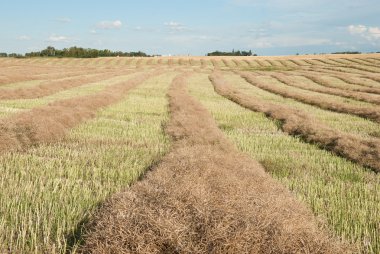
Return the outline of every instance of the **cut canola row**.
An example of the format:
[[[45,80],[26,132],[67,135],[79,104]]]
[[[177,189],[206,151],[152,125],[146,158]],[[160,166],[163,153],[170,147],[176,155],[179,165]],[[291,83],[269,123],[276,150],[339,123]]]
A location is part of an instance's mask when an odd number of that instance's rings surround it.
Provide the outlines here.
[[[81,76],[58,80],[48,81],[43,82],[36,86],[24,88],[12,89],[0,89],[0,100],[30,99],[38,98],[56,93],[65,90],[84,85],[89,83],[106,80],[115,76],[120,75],[132,73],[132,71],[126,71],[118,71],[98,74],[87,76],[79,75]]]
[[[129,80],[117,83],[107,87],[102,91],[96,94],[55,101],[47,105],[35,108],[29,111],[20,113],[6,118],[0,119],[0,152],[4,152],[12,150],[22,150],[38,143],[56,141],[63,137],[66,132],[71,128],[77,125],[87,119],[92,118],[98,109],[112,104],[122,99],[129,90],[140,84],[149,78],[161,74],[161,69],[147,73],[143,73]]]
[[[358,163],[361,165],[372,168],[376,172],[380,172],[380,140],[376,139],[365,139],[358,136],[338,131],[325,125],[309,115],[306,112],[282,105],[278,105],[267,102],[257,97],[249,96],[232,88],[224,79],[221,73],[216,72],[209,76],[215,88],[216,92],[242,106],[255,111],[262,112],[273,119],[278,120],[282,123],[281,128],[286,132],[292,135],[301,136],[305,141],[315,143],[322,148],[329,150],[338,155]]]
[[[81,253],[88,253],[264,253],[294,253],[298,252],[319,253],[349,253],[350,250],[322,230],[318,228],[314,216],[304,205],[297,201],[289,191],[269,176],[259,164],[238,151],[233,144],[228,141],[216,125],[210,114],[194,99],[188,94],[186,86],[187,74],[182,74],[174,80],[169,91],[169,106],[171,118],[165,130],[174,140],[171,152],[140,181],[124,191],[114,196],[101,207],[88,225]]]
[[[328,98],[323,98],[323,94],[317,95],[318,94],[313,95],[305,91],[296,91],[295,89],[291,90],[286,85],[282,86],[275,86],[271,84],[266,83],[259,80],[253,75],[247,72],[238,72],[243,78],[253,85],[265,90],[282,96],[287,98],[291,98],[304,103],[320,107],[320,108],[342,113],[346,113],[356,115],[365,118],[369,119],[375,122],[380,123],[380,107],[374,107],[358,106],[347,104],[339,103],[332,100]]]

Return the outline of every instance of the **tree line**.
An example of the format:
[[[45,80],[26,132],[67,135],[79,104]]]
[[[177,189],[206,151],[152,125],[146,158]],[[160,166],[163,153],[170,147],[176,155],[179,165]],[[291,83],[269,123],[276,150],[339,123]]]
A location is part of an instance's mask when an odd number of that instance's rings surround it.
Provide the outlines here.
[[[233,50],[230,52],[215,51],[207,54],[207,56],[257,56],[257,54],[253,54],[251,50],[247,51],[242,51],[238,50],[238,51]]]
[[[65,48],[61,50],[50,46],[45,49],[40,51],[25,53],[25,55],[13,53],[11,54],[4,53],[0,53],[0,57],[20,57],[18,58],[25,57],[61,57],[84,58],[110,57],[120,56],[121,57],[151,57],[145,53],[140,51],[136,52],[131,52],[113,51],[106,49],[101,50],[88,48],[75,47]]]

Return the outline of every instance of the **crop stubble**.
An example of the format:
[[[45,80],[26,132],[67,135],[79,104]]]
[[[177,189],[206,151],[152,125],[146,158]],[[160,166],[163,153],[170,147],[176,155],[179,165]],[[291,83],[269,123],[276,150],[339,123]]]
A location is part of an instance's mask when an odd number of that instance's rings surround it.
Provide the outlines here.
[[[125,82],[121,82],[108,87],[103,91],[94,95],[90,95],[68,99],[56,101],[45,106],[43,106],[0,120],[0,152],[12,150],[21,150],[40,143],[50,142],[62,138],[68,130],[85,120],[93,117],[99,108],[107,106],[116,102],[123,98],[126,93],[132,88],[143,82],[148,78],[160,73],[160,70],[148,73],[144,73]]]
[[[185,84],[188,74],[183,74],[174,80],[169,91],[169,103],[171,118],[166,128],[167,133],[173,138],[172,150],[144,179],[110,199],[102,206],[89,225],[82,253],[258,253],[293,253],[297,252],[318,253],[343,253],[349,250],[318,228],[315,220],[309,210],[293,198],[292,194],[270,177],[259,164],[241,153],[225,138],[207,111],[187,93]]]
[[[250,96],[231,88],[229,84],[225,81],[220,73],[214,73],[209,77],[215,88],[216,92],[242,106],[252,110],[265,113],[267,116],[280,121],[282,130],[292,135],[300,136],[307,142],[315,143],[323,149],[330,150],[337,154],[360,164],[371,168],[376,172],[380,172],[380,139],[364,139],[358,136],[338,131],[325,125],[309,115],[305,112],[282,105],[278,105],[267,102],[257,97]]]

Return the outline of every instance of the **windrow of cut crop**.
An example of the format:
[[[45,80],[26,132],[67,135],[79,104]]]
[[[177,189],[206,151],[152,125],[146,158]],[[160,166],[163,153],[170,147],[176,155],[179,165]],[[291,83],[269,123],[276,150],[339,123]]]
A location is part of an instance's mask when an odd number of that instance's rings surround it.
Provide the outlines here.
[[[328,75],[343,81],[344,82],[348,84],[350,84],[350,86],[341,87],[346,90],[355,91],[369,93],[380,94],[380,84],[376,85],[377,84],[371,84],[367,82],[360,79],[361,78],[365,78],[367,77],[359,74],[355,75],[348,73],[344,73],[337,71],[322,69],[314,68],[306,71],[311,72],[318,73],[318,75]],[[373,80],[370,78],[366,78],[371,80]]]
[[[350,62],[350,64],[361,65],[372,67],[378,67],[378,65],[365,61],[365,59],[353,58],[344,58],[343,60]]]
[[[305,92],[297,91],[286,85],[282,86],[277,86],[260,81],[256,77],[249,73],[245,72],[237,72],[248,82],[255,86],[267,91],[280,95],[284,97],[294,99],[298,101],[325,109],[341,113],[345,113],[359,116],[363,118],[369,119],[375,122],[380,123],[380,107],[372,106],[374,107],[359,106],[351,105],[337,102],[329,98],[324,98],[323,94],[316,95]]]
[[[377,75],[368,74],[358,73],[343,72],[329,69],[321,68],[315,68],[313,69],[309,69],[306,71],[300,71],[300,72],[313,75],[314,74],[310,74],[314,72],[322,73],[322,75],[327,75],[334,76],[338,78],[342,78],[343,79],[348,77],[352,78],[353,77],[365,79],[369,80],[374,84],[370,85],[368,83],[362,82],[357,82],[353,83],[351,79],[347,79],[349,84],[352,84],[360,87],[361,86],[373,88],[380,88],[380,77]],[[326,86],[327,85],[329,84],[325,82]],[[371,90],[367,92],[371,93]],[[378,90],[374,90],[377,91],[374,93],[378,92]]]
[[[282,130],[287,133],[294,136],[300,137],[307,142],[317,144],[320,148],[329,150],[339,156],[343,157],[373,170],[378,173],[380,172],[380,140],[375,138],[371,139],[367,139],[354,135],[339,131],[327,126],[316,119],[306,112],[301,110],[292,108],[288,106],[280,105],[268,102],[257,97],[249,96],[230,86],[223,77],[221,73],[215,72],[208,77],[214,86],[215,92],[244,107],[257,112],[262,112],[267,116],[275,120],[280,121]]]
[[[174,79],[169,92],[169,107],[171,118],[165,130],[173,139],[172,151],[139,182],[108,200],[93,217],[87,226],[82,253],[260,253],[345,253],[351,251],[317,226],[314,216],[305,206],[295,199],[289,191],[266,173],[260,164],[238,151],[233,144],[229,142],[218,128],[209,112],[187,93],[186,86],[187,73]]]
[[[39,85],[33,87],[13,89],[0,89],[0,100],[30,99],[38,98],[50,95],[58,92],[88,84],[89,83],[103,81],[114,77],[122,74],[124,75],[132,73],[132,71],[121,71],[117,72],[112,72],[97,74],[86,76],[81,76],[58,80],[46,81]]]
[[[377,87],[369,85],[369,84],[356,79],[355,78],[348,75],[337,74],[333,76],[349,84],[360,86],[354,88],[348,87],[347,90],[349,90],[361,92],[372,93],[376,94],[380,94],[380,83]]]
[[[344,90],[333,87],[330,83],[323,79],[318,76],[310,74],[311,73],[306,73],[298,74],[318,84],[318,86],[308,86],[297,82],[293,80],[288,76],[281,73],[271,73],[270,76],[274,77],[279,81],[287,85],[315,92],[333,95],[357,100],[376,104],[380,105],[380,95],[375,95],[366,93],[351,91]]]
[[[344,65],[340,66],[320,66],[327,69],[341,71],[341,72],[354,73],[365,75],[371,78],[375,79],[380,80],[379,76],[378,75],[380,72],[371,70],[366,69],[368,68],[361,67],[357,65]]]
[[[100,69],[83,68],[75,68],[75,70],[70,68],[62,68],[62,66],[60,70],[53,69],[51,70],[47,69],[40,73],[34,73],[30,70],[30,66],[26,66],[23,70],[14,70],[8,71],[3,75],[0,74],[0,86],[18,82],[24,82],[36,80],[51,80],[63,78],[79,76],[83,75],[87,75],[106,72]]]
[[[117,102],[123,98],[129,90],[135,87],[151,77],[158,74],[161,71],[156,71],[149,73],[144,73],[129,80],[125,81],[109,86],[101,92],[96,94],[77,97],[56,101],[45,106],[38,107],[26,112],[23,112],[6,118],[0,119],[0,153],[15,150],[22,150],[34,145],[41,143],[57,141],[63,137],[68,130],[88,119],[93,118],[99,109]]]
[[[94,70],[94,68],[88,67],[82,67],[78,68],[78,66],[48,66],[36,64],[34,64],[27,62],[21,62],[23,63],[18,65],[12,66],[13,65],[7,66],[3,66],[0,70],[0,74],[2,75],[6,75],[10,76],[20,74],[35,75],[54,74],[58,74],[62,72],[79,72],[85,70]]]

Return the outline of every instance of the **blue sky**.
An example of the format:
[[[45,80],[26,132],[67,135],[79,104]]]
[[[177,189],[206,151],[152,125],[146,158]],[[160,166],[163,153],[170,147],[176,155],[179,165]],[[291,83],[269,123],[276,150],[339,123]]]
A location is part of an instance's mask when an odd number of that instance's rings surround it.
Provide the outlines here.
[[[125,0],[92,1],[88,0],[53,0],[49,1],[35,0],[2,0],[0,20],[0,52],[13,52],[22,53],[42,49],[49,45],[59,48],[69,47],[74,45],[91,48],[133,51],[141,50],[150,54],[177,55],[201,55],[216,50],[229,51],[233,49],[250,50],[261,55],[284,55],[300,53],[316,53],[352,50],[365,52],[380,51],[380,0],[345,1],[341,0],[268,0],[264,1],[250,0],[146,0],[133,1]]]

